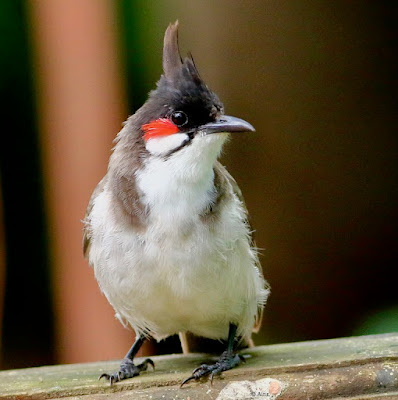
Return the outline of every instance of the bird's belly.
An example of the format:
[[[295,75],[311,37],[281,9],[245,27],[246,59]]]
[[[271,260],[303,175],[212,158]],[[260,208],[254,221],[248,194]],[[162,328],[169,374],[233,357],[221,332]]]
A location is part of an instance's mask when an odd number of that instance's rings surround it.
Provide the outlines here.
[[[254,317],[257,304],[256,291],[260,290],[261,282],[255,282],[259,275],[255,273],[251,251],[245,235],[237,235],[237,229],[210,233],[205,225],[197,224],[189,233],[179,234],[154,234],[148,231],[148,237],[142,237],[126,232],[101,236],[108,245],[98,244],[98,249],[112,249],[105,252],[93,262],[97,279],[101,288],[121,319],[127,322],[138,332],[145,332],[159,339],[181,331],[190,331],[198,335],[213,338],[226,338],[229,322],[240,322]]]

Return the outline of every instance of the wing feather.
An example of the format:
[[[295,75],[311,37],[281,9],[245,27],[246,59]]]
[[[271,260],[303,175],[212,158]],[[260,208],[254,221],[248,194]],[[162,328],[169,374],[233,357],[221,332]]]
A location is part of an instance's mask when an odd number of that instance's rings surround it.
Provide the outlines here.
[[[229,183],[232,189],[233,193],[237,196],[241,203],[245,213],[246,218],[246,222],[249,228],[251,241],[250,246],[256,251],[257,247],[255,241],[253,237],[253,230],[250,221],[248,210],[241,191],[237,183],[233,177],[221,163],[217,161],[215,165],[215,171],[216,175],[218,174],[221,179]],[[263,307],[259,307],[258,314],[256,315],[255,324],[251,332],[258,333],[261,327],[263,316]],[[256,264],[262,277],[263,275],[261,265],[256,254]]]
[[[89,255],[92,234],[91,230],[90,219],[90,215],[94,205],[95,200],[100,193],[103,192],[105,185],[107,181],[107,174],[99,183],[94,190],[89,201],[83,221],[83,253],[84,257],[88,259]]]

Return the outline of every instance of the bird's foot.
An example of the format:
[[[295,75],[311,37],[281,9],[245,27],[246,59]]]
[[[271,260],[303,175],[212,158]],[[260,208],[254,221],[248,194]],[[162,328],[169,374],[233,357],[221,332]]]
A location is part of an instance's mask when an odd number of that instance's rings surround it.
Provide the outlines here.
[[[155,366],[154,362],[150,359],[145,359],[142,363],[138,365],[134,365],[133,361],[128,358],[124,358],[121,363],[119,371],[110,374],[104,373],[98,378],[100,379],[104,378],[109,381],[111,386],[116,382],[133,377],[139,375],[141,371],[147,370],[148,364],[152,366],[154,370]]]
[[[183,381],[180,387],[181,387],[190,381],[193,380],[197,381],[201,379],[209,376],[212,384],[214,376],[220,374],[224,371],[229,370],[235,367],[245,360],[243,356],[235,354],[231,352],[225,351],[220,357],[218,361],[214,364],[209,365],[207,364],[203,364],[192,372],[192,375]]]

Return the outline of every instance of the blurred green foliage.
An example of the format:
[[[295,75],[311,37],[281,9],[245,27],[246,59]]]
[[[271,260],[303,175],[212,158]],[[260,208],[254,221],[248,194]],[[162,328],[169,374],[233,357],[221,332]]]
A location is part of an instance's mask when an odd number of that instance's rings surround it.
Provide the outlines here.
[[[157,23],[155,12],[156,8],[153,3],[142,0],[117,0],[117,14],[120,36],[120,53],[125,70],[126,85],[130,114],[133,114],[145,101],[149,91],[155,88],[155,82],[159,79],[162,69],[161,62],[162,44],[159,40],[163,35],[165,27]]]
[[[368,313],[358,325],[356,329],[352,332],[354,336],[359,335],[365,335],[387,333],[398,332],[398,306],[395,306],[377,310],[371,313]]]

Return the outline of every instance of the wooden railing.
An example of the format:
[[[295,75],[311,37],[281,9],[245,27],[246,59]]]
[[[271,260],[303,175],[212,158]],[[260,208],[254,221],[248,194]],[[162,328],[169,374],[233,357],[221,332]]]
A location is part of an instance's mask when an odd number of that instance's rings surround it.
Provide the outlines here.
[[[156,370],[144,372],[140,376],[117,383],[110,387],[108,383],[97,379],[102,372],[118,369],[118,361],[78,364],[60,365],[0,372],[0,399],[53,399],[66,398],[70,400],[117,399],[215,399],[219,400],[236,399],[373,399],[398,399],[398,334],[378,335],[262,346],[243,351],[247,358],[247,362],[215,379],[212,384],[208,382],[191,383],[180,389],[180,384],[194,368],[213,357],[201,354],[156,356],[152,358],[156,365]]]

